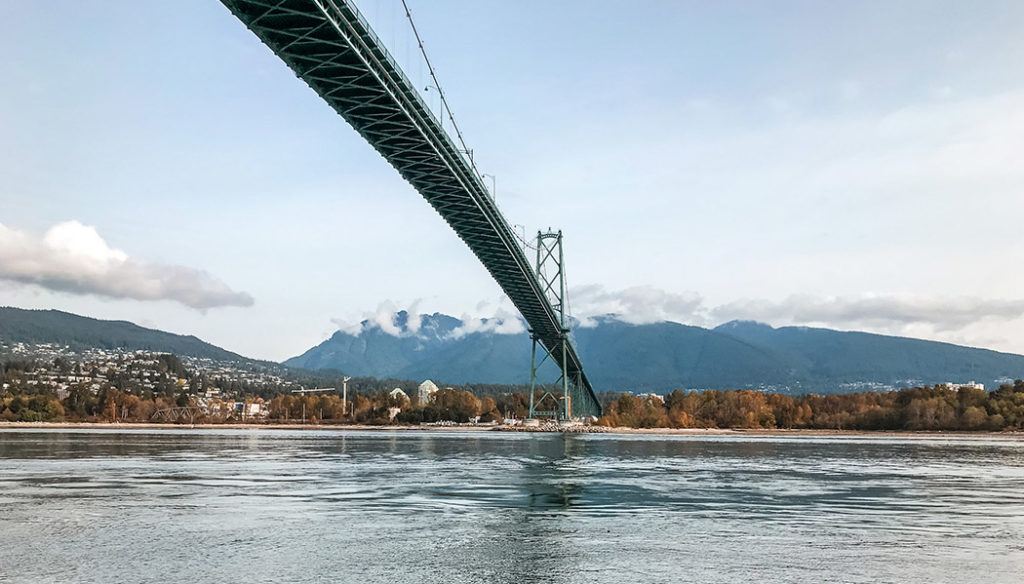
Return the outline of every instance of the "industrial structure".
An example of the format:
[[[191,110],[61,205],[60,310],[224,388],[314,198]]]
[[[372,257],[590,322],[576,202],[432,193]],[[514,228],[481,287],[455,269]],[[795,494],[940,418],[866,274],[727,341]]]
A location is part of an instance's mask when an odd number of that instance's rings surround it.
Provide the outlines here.
[[[560,406],[547,410],[531,410],[531,414],[565,418],[601,415],[601,407],[570,338],[566,312],[561,233],[538,236],[537,263],[532,265],[524,247],[496,205],[461,136],[438,82],[434,81],[458,141],[448,133],[350,0],[221,0],[225,5],[308,85],[336,111],[428,201],[473,251],[527,321],[535,345],[530,384],[534,384],[538,366],[536,351],[538,347],[560,368]],[[551,278],[541,275],[542,267],[552,267]]]

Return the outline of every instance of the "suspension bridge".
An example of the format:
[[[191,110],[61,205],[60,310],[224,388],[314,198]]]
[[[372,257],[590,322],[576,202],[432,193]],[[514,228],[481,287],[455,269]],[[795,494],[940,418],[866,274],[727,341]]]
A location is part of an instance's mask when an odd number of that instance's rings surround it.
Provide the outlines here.
[[[433,206],[488,270],[530,326],[533,343],[531,385],[535,385],[540,364],[549,359],[559,367],[562,400],[554,407],[551,394],[531,406],[531,415],[551,415],[568,418],[601,415],[601,407],[570,338],[561,233],[538,233],[535,263],[531,263],[526,250],[495,203],[452,116],[435,75],[434,82],[456,137],[451,136],[350,0],[221,0],[223,4],[370,144]]]

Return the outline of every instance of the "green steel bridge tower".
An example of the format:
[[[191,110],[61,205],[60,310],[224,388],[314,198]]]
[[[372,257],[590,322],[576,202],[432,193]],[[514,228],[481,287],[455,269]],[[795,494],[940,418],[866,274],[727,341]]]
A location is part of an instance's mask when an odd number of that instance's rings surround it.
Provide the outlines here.
[[[495,203],[457,129],[458,143],[451,137],[350,0],[221,0],[224,5],[397,170],[435,209],[479,259],[527,321],[533,338],[532,386],[536,380],[538,347],[545,353],[540,363],[549,358],[560,368],[561,404],[549,410],[536,410],[531,402],[531,414],[563,418],[601,415],[601,407],[570,338],[566,310],[561,233],[538,236],[537,263],[532,265],[522,244]],[[444,94],[438,86],[445,108]]]
[[[544,294],[557,315],[561,326],[561,354],[546,350],[543,339],[531,330],[532,343],[529,418],[545,417],[571,421],[574,416],[574,404],[586,404],[588,397],[585,393],[582,372],[574,373],[567,366],[568,357],[566,353],[571,347],[564,264],[563,239],[562,232],[537,233],[536,256],[536,274],[542,286]],[[539,401],[535,399],[536,393],[537,375],[540,368],[550,358],[558,364],[561,374],[555,384],[560,388],[561,398],[549,391],[544,392]],[[544,352],[538,361],[538,347]]]

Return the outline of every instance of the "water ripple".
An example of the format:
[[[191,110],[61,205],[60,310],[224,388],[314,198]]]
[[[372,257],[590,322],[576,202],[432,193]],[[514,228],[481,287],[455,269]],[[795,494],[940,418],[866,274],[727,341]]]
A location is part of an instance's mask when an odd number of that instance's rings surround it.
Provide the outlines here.
[[[1018,582],[1024,567],[1024,450],[1020,441],[994,438],[538,435],[501,433],[281,431],[2,431],[0,442],[0,581],[155,582],[185,580],[198,584],[244,580],[250,582],[362,581],[369,582],[675,582],[684,579],[706,582]]]

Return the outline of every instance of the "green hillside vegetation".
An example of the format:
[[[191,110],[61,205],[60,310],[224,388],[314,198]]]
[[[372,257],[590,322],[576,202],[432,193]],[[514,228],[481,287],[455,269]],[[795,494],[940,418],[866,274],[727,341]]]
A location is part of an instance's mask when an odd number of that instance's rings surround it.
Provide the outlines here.
[[[89,318],[55,310],[28,310],[10,307],[0,307],[0,339],[6,343],[51,344],[66,346],[75,351],[93,348],[139,350],[170,353],[224,361],[245,360],[242,356],[205,342],[193,336],[184,336],[141,327],[127,321],[108,321]]]

